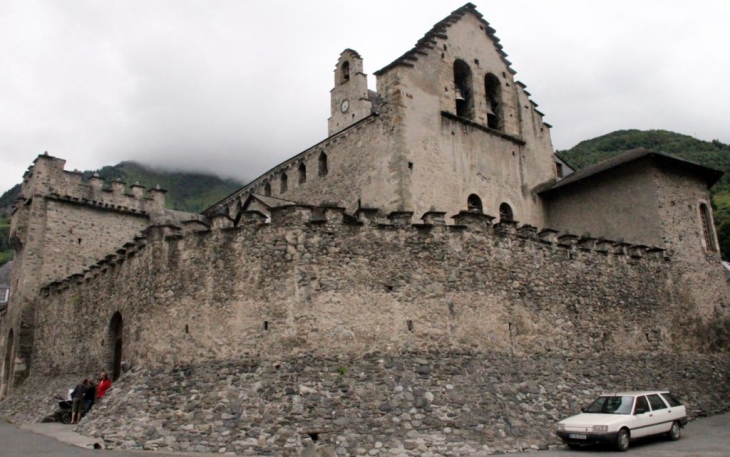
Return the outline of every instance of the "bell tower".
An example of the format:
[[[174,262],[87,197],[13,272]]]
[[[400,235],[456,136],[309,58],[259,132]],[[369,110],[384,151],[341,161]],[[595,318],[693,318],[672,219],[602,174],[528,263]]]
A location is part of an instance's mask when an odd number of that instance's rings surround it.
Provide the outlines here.
[[[357,52],[351,49],[347,49],[340,54],[335,71],[335,84],[331,92],[331,116],[328,121],[328,135],[331,136],[370,115],[372,111],[372,103],[369,98],[367,83],[367,75],[363,73],[363,60]]]

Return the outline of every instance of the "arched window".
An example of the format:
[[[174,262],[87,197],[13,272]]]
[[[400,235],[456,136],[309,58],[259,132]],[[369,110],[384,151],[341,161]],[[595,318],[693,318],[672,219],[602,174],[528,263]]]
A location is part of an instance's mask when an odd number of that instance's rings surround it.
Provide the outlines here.
[[[288,187],[288,178],[286,173],[282,173],[281,175],[280,182],[280,193],[284,193],[287,191]]]
[[[474,212],[483,213],[483,206],[480,197],[475,194],[470,194],[467,200],[468,212]]]
[[[318,163],[318,172],[319,176],[326,176],[328,173],[328,168],[327,155],[323,152],[321,152],[319,156]]]
[[[485,77],[485,82],[487,109],[488,127],[498,130],[504,130],[502,100],[502,92],[501,83],[498,77],[491,73],[488,73]]]
[[[264,195],[267,196],[271,196],[272,192],[271,185],[268,181],[264,185]]]
[[[500,217],[500,221],[512,221],[513,219],[513,211],[510,205],[506,203],[502,203],[499,208]]]
[[[300,185],[306,182],[306,165],[302,162],[298,168],[298,182]]]
[[[456,111],[456,115],[470,119],[474,117],[474,106],[472,84],[472,73],[470,68],[467,63],[462,60],[456,60],[453,67],[454,77]]]
[[[700,214],[703,233],[704,243],[705,241],[705,247],[707,251],[716,252],[716,246],[713,227],[712,224],[712,217],[709,209],[706,204],[702,203],[700,205]]]
[[[342,76],[342,81],[343,83],[350,80],[350,66],[349,61],[345,61],[341,66]]]

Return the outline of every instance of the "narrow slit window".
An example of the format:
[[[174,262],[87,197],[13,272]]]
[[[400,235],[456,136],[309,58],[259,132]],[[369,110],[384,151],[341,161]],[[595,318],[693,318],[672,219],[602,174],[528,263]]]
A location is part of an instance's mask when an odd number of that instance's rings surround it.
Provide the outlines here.
[[[320,177],[322,176],[326,176],[328,173],[328,161],[327,154],[323,152],[321,152],[319,156],[318,163],[318,173]]]
[[[703,237],[705,244],[706,250],[710,252],[716,252],[716,245],[714,235],[714,231],[712,225],[712,217],[708,207],[706,204],[702,203],[700,206],[700,214],[703,233]]]
[[[299,178],[298,181],[299,184],[302,184],[306,182],[306,165],[303,163],[301,163],[298,169]]]
[[[287,191],[288,187],[288,178],[286,173],[282,173],[281,175],[280,182],[280,193],[284,193]]]

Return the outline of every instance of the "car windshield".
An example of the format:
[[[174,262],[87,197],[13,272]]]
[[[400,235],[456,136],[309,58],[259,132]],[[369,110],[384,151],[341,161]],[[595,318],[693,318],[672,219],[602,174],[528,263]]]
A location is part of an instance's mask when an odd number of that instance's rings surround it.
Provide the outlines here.
[[[615,414],[620,414],[631,415],[634,397],[628,396],[602,396],[598,398],[583,411],[586,413]]]

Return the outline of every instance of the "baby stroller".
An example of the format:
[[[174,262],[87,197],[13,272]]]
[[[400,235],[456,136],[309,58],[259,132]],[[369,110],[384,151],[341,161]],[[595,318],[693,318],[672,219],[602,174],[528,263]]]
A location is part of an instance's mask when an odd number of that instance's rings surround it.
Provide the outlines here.
[[[60,421],[65,424],[70,424],[72,416],[72,401],[66,400],[61,400],[63,401],[58,401],[58,405],[60,409]]]
[[[55,397],[59,400],[58,404],[60,411],[56,411],[56,416],[62,423],[66,424],[70,424],[72,417],[72,408],[73,402],[71,398],[73,393],[73,389],[70,389],[66,400],[64,400],[59,396]],[[86,414],[82,411],[82,417]]]

